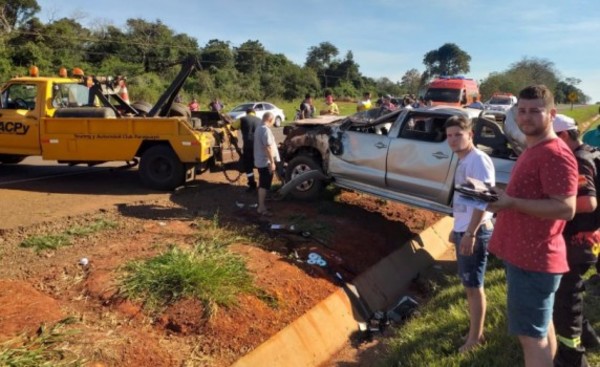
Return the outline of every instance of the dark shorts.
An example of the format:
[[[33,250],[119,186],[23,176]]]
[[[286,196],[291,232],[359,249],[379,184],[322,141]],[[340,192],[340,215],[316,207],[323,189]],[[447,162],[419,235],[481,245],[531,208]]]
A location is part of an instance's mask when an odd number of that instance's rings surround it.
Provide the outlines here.
[[[273,178],[273,174],[270,172],[269,167],[264,167],[262,168],[258,168],[259,178],[258,188],[264,188],[262,189],[270,190]]]
[[[488,251],[487,250],[489,241],[493,230],[481,226],[476,235],[476,240],[473,253],[471,256],[459,255],[459,244],[465,232],[453,232],[453,241],[455,245],[458,269],[458,274],[462,284],[468,288],[481,288],[484,284],[484,276],[487,264]]]
[[[526,336],[534,338],[543,338],[547,336],[549,323],[552,318],[555,293],[557,291],[561,278],[561,274],[553,274],[523,270],[510,264],[505,261],[507,284],[507,301],[509,334]]]

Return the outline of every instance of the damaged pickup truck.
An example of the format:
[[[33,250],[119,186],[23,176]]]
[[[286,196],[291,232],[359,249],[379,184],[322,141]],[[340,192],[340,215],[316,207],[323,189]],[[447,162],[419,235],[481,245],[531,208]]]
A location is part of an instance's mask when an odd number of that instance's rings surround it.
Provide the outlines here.
[[[516,156],[500,126],[493,121],[481,116],[481,110],[445,107],[441,106],[423,109],[399,110],[375,118],[359,114],[335,120],[331,117],[302,120],[284,129],[285,139],[279,148],[285,165],[286,184],[280,191],[289,192],[293,198],[308,200],[316,199],[323,188],[329,183],[345,188],[414,206],[450,215],[454,188],[454,177],[458,158],[447,145],[444,123],[451,115],[464,114],[474,122],[474,143],[491,156],[496,170],[497,185],[501,187],[507,184]]]

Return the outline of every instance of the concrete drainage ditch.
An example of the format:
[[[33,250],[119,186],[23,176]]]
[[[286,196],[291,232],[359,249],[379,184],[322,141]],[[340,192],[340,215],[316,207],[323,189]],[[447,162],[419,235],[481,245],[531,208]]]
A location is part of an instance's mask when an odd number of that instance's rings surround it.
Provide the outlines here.
[[[305,367],[318,366],[326,362],[345,345],[351,336],[359,330],[359,323],[364,322],[360,308],[348,288],[343,287],[322,301],[298,319],[252,351],[234,363],[233,367],[277,366],[294,367]],[[440,257],[449,250],[448,235],[452,228],[452,218],[446,216],[403,246],[354,279],[353,285],[348,285],[349,288],[355,288],[365,302],[373,310],[387,309],[395,304],[406,289],[413,278],[421,271],[432,265]]]

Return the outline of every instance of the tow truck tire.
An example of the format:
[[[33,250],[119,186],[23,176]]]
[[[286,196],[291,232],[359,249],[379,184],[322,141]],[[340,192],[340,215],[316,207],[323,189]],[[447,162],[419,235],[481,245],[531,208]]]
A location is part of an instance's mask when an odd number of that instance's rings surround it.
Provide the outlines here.
[[[11,155],[2,155],[4,154],[0,155],[0,164],[17,164],[24,160],[26,158],[25,156]]]
[[[142,115],[146,115],[149,113],[153,106],[149,102],[143,101],[137,101],[133,103],[130,105]]]
[[[169,146],[165,145],[156,145],[145,151],[142,156],[139,168],[140,177],[144,185],[153,189],[160,190],[172,190],[184,184],[185,180],[185,166]]]
[[[179,103],[173,103],[173,104],[169,112],[169,116],[178,116],[185,117],[189,123],[190,120],[191,122],[191,112],[187,106],[183,104]]]
[[[322,170],[322,169],[318,162],[312,157],[308,155],[299,155],[292,159],[287,165],[285,174],[286,176],[286,181],[288,182],[299,174],[312,170]],[[324,181],[315,179],[313,180],[308,180],[295,187],[290,193],[293,198],[301,200],[314,200],[318,198],[324,186]]]

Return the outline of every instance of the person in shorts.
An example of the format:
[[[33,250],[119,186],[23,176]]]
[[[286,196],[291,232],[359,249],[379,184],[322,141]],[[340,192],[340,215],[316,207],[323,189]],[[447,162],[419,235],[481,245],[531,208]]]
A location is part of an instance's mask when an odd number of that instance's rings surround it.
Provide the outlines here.
[[[451,242],[455,243],[459,277],[466,291],[470,324],[469,330],[465,342],[459,349],[461,353],[471,350],[484,342],[484,325],[486,309],[486,298],[484,288],[484,274],[486,269],[488,252],[487,248],[493,227],[491,223],[492,213],[477,207],[477,205],[485,207],[485,204],[460,199],[458,192],[454,192],[453,211],[454,223],[451,235]],[[473,130],[471,120],[461,114],[449,118],[444,125],[449,146],[459,159],[454,181],[458,185],[466,185],[469,179],[475,179],[485,183],[491,187],[495,185],[495,171],[491,158],[485,153],[475,147],[473,141]]]
[[[266,206],[266,196],[271,187],[273,176],[276,170],[276,166],[280,159],[279,153],[274,136],[270,128],[273,124],[274,120],[274,115],[270,112],[266,112],[263,116],[261,124],[256,128],[254,138],[254,163],[258,170],[259,175],[258,192],[258,205],[257,212],[261,215],[268,216],[272,215]]]
[[[575,212],[578,177],[576,160],[568,146],[554,134],[552,122],[556,114],[552,92],[545,85],[531,85],[520,91],[517,106],[516,123],[525,136],[526,147],[517,160],[505,192],[497,188],[498,200],[489,204],[487,209],[497,213],[495,228],[490,241],[489,250],[506,263],[508,323],[509,333],[517,336],[522,347],[526,367],[538,366],[543,367],[552,366],[557,347],[554,327],[552,320],[554,297],[563,273],[568,271],[565,242],[562,233],[567,220],[572,220]]]

